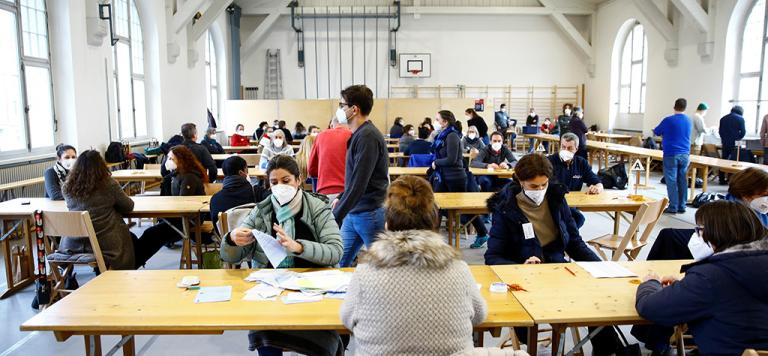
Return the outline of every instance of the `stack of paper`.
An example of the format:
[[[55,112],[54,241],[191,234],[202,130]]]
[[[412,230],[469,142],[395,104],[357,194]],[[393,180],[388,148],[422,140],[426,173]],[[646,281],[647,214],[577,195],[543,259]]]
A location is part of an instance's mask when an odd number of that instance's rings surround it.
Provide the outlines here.
[[[611,261],[602,261],[600,262],[577,262],[575,263],[591,274],[595,278],[613,278],[634,277],[638,277],[635,273],[616,263]]]
[[[323,293],[331,291],[336,292],[345,292],[352,278],[352,273],[347,273],[337,270],[327,270],[303,273],[299,273],[283,270],[271,270],[263,269],[251,273],[245,280],[248,281],[256,281],[268,284],[274,287],[284,289],[315,293]]]
[[[195,298],[195,303],[201,303],[220,302],[229,301],[231,298],[232,286],[223,286],[221,287],[201,287]]]
[[[282,293],[283,289],[278,288],[271,286],[267,284],[262,283],[248,290],[242,300],[253,301],[272,301],[276,300],[276,297]]]

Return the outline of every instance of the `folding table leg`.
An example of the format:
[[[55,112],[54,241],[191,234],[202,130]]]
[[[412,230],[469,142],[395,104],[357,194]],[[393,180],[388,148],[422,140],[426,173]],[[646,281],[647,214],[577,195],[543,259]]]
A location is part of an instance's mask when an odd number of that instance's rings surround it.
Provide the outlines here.
[[[85,352],[86,356],[102,356],[101,343],[101,339],[99,335],[84,335],[85,345]]]

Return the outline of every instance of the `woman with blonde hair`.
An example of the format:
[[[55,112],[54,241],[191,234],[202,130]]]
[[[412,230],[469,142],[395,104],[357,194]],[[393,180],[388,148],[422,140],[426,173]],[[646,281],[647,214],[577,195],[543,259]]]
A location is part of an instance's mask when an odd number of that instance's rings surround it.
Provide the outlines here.
[[[298,149],[295,156],[299,169],[301,177],[312,181],[313,185],[313,192],[315,189],[316,181],[315,177],[309,177],[308,172],[309,161],[313,146],[317,136],[307,135],[303,140]]]
[[[444,242],[443,237],[435,232],[438,216],[431,187],[424,179],[413,176],[402,176],[390,184],[387,194],[385,218],[387,232],[381,233],[368,251],[362,254],[341,309],[341,320],[354,335],[356,342],[356,353],[370,355],[416,354],[421,355],[447,355],[470,351],[473,347],[472,329],[486,318],[487,309],[467,264],[462,260],[458,251]]]

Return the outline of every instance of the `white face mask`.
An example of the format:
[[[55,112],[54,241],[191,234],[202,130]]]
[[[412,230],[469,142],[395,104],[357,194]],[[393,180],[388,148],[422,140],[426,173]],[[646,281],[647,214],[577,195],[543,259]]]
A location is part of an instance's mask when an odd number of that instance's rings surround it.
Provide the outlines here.
[[[564,111],[565,115],[570,116],[571,114],[571,110],[569,109],[567,109]]]
[[[565,162],[571,161],[573,159],[574,155],[574,153],[566,150],[560,150],[559,153],[559,157]]]
[[[506,113],[507,109],[505,108],[501,108],[500,111],[504,113]]]
[[[309,135],[314,137],[316,136],[320,133],[317,132],[313,132]]]
[[[694,232],[690,239],[688,243],[688,248],[692,255],[695,261],[701,260],[714,254],[714,251],[710,245],[704,241],[702,237],[698,233]]]
[[[283,145],[283,140],[281,139],[275,139],[274,138],[273,143],[276,147],[282,147]]]
[[[63,159],[61,162],[62,166],[67,170],[71,170],[76,160],[75,158],[72,158],[68,159]]]
[[[235,133],[241,136],[245,136],[245,134],[244,130],[239,130]]]
[[[752,200],[750,203],[750,207],[754,210],[761,214],[768,214],[768,196],[763,196],[765,197],[760,197]]]
[[[583,112],[579,112],[575,115],[580,119],[582,119],[584,115]]]
[[[469,115],[468,115],[466,116],[465,117],[466,120],[471,120],[473,117]]]
[[[209,135],[209,137],[211,140],[215,139],[215,135]]]
[[[544,187],[546,188],[542,190],[525,190],[524,188],[524,194],[530,199],[531,199],[536,206],[540,206],[543,202],[545,198],[546,192],[548,187]]]
[[[176,162],[168,158],[165,163],[165,168],[170,171],[176,170],[177,168]]]
[[[491,144],[491,148],[495,151],[500,151],[502,147],[502,143],[498,142],[496,142]]]
[[[477,137],[477,136],[474,132],[472,133],[468,133],[467,137],[472,140],[476,139]]]
[[[346,124],[348,123],[348,119],[346,115],[346,114],[342,108],[338,108],[336,112],[336,117],[340,125],[341,124]]]
[[[534,112],[532,112],[530,113],[529,114],[530,117],[535,117],[536,115],[536,113]]]
[[[265,137],[263,137],[264,138],[261,138],[259,143],[262,147],[263,146],[269,145],[270,141],[269,138]]]
[[[286,204],[292,200],[296,196],[297,192],[297,188],[286,184],[278,184],[271,187],[272,194],[276,199],[281,206]]]
[[[407,133],[411,136],[415,136],[416,134],[415,130],[411,130]]]

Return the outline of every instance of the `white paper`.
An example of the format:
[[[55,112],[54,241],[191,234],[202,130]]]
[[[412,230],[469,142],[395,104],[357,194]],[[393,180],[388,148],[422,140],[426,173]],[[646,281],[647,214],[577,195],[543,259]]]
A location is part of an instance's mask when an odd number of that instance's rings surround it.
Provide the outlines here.
[[[633,277],[637,277],[637,275],[624,267],[612,261],[601,261],[599,262],[577,262],[575,263],[591,274],[595,278],[614,278]]]
[[[695,261],[701,260],[714,254],[714,252],[710,245],[704,242],[704,241],[698,234],[694,233],[691,237],[688,243],[688,248],[692,255]]]
[[[290,293],[282,298],[283,303],[287,304],[291,304],[313,302],[317,302],[323,299],[323,294],[310,294],[298,292],[294,292]]]
[[[223,302],[231,300],[232,286],[222,286],[220,287],[201,287],[197,294],[195,299],[195,303],[202,303]]]
[[[273,268],[277,268],[282,261],[287,257],[287,253],[283,246],[273,237],[258,230],[253,229],[252,232],[258,243],[261,248],[266,255],[273,267]]]
[[[273,298],[279,295],[283,292],[283,289],[274,287],[264,283],[260,283],[262,284],[257,285],[246,291],[246,297],[254,298],[257,296],[263,299]]]
[[[278,297],[271,297],[265,298],[257,294],[246,294],[243,298],[244,301],[276,301]]]
[[[535,234],[534,229],[532,223],[523,223],[522,226],[524,232],[525,240],[535,238]]]

